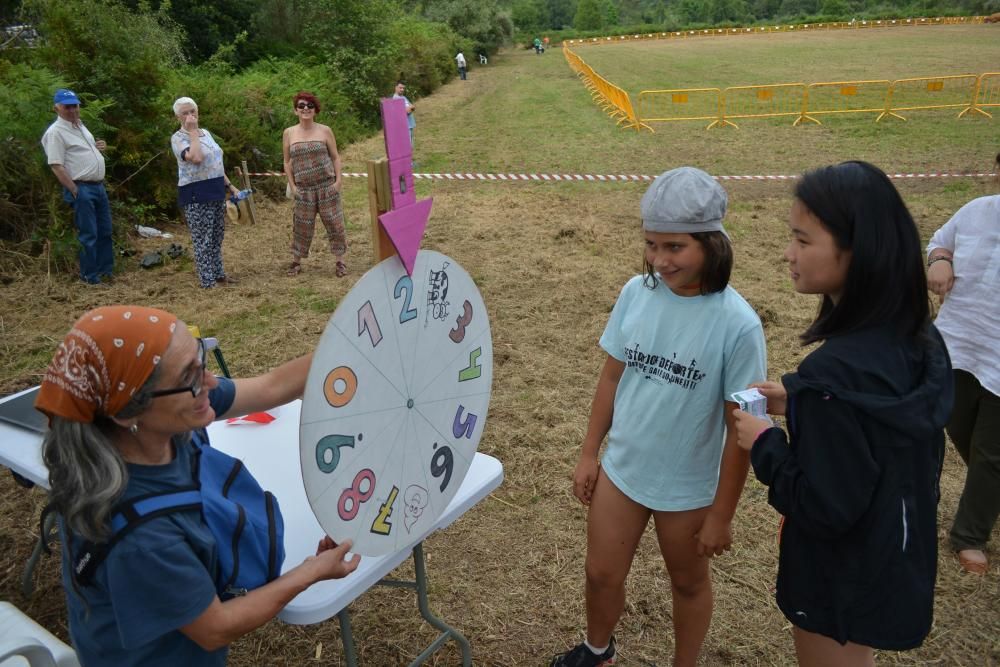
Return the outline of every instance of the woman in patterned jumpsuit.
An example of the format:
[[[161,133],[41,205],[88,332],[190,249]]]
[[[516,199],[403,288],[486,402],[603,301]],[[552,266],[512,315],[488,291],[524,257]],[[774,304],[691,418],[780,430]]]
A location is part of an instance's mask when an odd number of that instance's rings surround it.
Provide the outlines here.
[[[285,129],[283,135],[284,168],[291,194],[295,201],[293,217],[292,261],[287,272],[291,277],[301,272],[301,260],[308,256],[315,228],[315,218],[318,213],[327,231],[331,253],[336,257],[336,276],[346,276],[347,268],[343,260],[346,249],[346,237],[341,200],[341,162],[334,135],[328,126],[314,122],[320,110],[320,103],[312,93],[302,91],[293,97],[293,107],[299,122],[294,126]]]

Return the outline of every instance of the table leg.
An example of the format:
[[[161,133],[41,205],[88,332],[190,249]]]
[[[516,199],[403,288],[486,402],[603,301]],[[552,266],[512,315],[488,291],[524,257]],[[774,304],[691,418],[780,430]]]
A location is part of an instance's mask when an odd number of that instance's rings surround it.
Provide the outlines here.
[[[343,648],[344,648],[345,661],[346,667],[357,667],[357,659],[353,639],[349,611],[346,607],[337,614],[340,625]]]
[[[430,644],[410,663],[409,667],[421,665],[443,645],[453,638],[461,650],[463,667],[472,667],[471,646],[467,639],[458,631],[433,614],[430,610],[427,592],[427,578],[422,543],[413,548],[413,554],[415,569],[415,581],[407,581],[384,579],[380,581],[379,585],[398,588],[406,588],[414,590],[417,594],[418,608],[423,619],[442,633]]]
[[[472,667],[471,647],[467,639],[459,632],[437,617],[430,611],[427,593],[427,580],[422,542],[413,549],[418,607],[423,618],[431,625],[442,632],[438,639],[416,658],[411,665],[420,665],[444,643],[450,638],[454,639],[462,653],[462,661],[463,667]]]

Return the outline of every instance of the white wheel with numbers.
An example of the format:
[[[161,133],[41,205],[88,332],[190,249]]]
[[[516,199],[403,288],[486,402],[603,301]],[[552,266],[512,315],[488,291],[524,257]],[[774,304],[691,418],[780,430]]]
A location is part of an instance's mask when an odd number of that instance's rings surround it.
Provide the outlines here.
[[[411,278],[395,255],[369,270],[349,292],[330,319],[314,355],[303,399],[300,428],[300,462],[307,497],[321,526],[336,542],[353,539],[352,551],[365,555],[387,554],[412,544],[430,528],[455,494],[473,460],[485,425],[492,382],[492,340],[486,308],[472,278],[453,260],[438,252],[422,250],[418,254]]]

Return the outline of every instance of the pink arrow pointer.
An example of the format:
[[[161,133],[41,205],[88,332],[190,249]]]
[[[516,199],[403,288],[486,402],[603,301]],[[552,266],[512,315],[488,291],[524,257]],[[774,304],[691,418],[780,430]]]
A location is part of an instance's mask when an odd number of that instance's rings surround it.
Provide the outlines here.
[[[413,267],[429,217],[432,204],[432,198],[428,198],[406,206],[384,213],[378,217],[402,262],[408,274],[412,276]]]
[[[413,188],[412,153],[404,103],[402,99],[383,98],[381,102],[381,108],[391,187],[392,210],[378,216],[380,221],[409,275],[411,274],[430,213],[432,202],[430,198],[417,202]]]

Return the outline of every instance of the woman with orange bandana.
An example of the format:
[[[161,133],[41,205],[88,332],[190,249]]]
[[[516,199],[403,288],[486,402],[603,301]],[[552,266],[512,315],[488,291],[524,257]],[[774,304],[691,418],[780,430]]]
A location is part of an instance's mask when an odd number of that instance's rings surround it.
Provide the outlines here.
[[[105,544],[113,533],[111,519],[122,502],[197,485],[195,448],[210,449],[203,429],[216,419],[264,410],[301,396],[311,355],[302,356],[260,377],[238,380],[214,377],[205,366],[206,344],[169,312],[135,305],[97,308],[81,316],[59,346],[43,380],[36,407],[50,417],[42,448],[51,486],[51,509],[58,512],[70,633],[75,650],[87,667],[159,664],[194,666],[226,664],[228,644],[272,619],[295,595],[319,580],[344,577],[358,567],[359,557],[346,558],[351,542],[336,545],[328,536],[320,542],[316,556],[240,597],[221,600],[216,579],[221,551],[199,508],[171,512],[147,521],[119,538],[86,585],[77,580],[74,555],[83,544]]]

